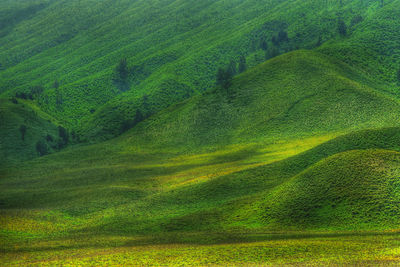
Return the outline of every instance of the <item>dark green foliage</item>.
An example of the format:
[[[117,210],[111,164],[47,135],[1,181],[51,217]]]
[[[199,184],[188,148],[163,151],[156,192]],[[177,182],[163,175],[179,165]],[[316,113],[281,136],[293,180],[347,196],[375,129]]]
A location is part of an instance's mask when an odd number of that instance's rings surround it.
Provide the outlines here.
[[[322,45],[322,38],[320,34],[318,37],[317,43],[316,41],[315,47],[318,47]]]
[[[356,15],[352,18],[350,26],[353,27],[358,24],[362,22],[363,21],[363,17],[359,14]]]
[[[225,68],[219,68],[217,72],[216,82],[217,84],[225,89],[227,89],[230,87],[232,80],[233,77],[230,70]]]
[[[268,44],[266,40],[264,39],[262,39],[260,46],[261,49],[265,51],[268,49]]]
[[[55,97],[56,106],[58,110],[61,110],[62,108],[63,102],[64,104],[63,97],[61,91],[57,88],[56,87],[55,94],[56,94]]]
[[[27,100],[28,99],[33,100],[33,96],[32,93],[28,93],[21,91],[23,92],[16,92],[15,97],[18,98]]]
[[[39,140],[36,144],[36,150],[39,156],[43,156],[48,154],[49,152],[48,146],[47,146],[46,142],[42,141],[44,140]]]
[[[237,73],[237,63],[233,60],[231,60],[228,66],[227,71],[228,71],[230,76],[232,77],[236,75]]]
[[[25,139],[25,135],[27,130],[27,126],[23,124],[23,126],[22,124],[19,128],[20,134],[21,132],[21,138],[23,142]]]
[[[265,52],[265,59],[267,60],[275,57],[279,55],[279,49],[275,46],[270,46],[268,50],[266,51]]]
[[[56,89],[60,88],[59,87],[59,83],[58,80],[55,80],[53,84],[53,88]]]
[[[46,141],[49,142],[53,142],[54,140],[53,136],[49,134],[47,134],[46,137]]]
[[[123,133],[130,129],[145,119],[145,117],[141,111],[140,109],[137,109],[135,113],[134,119],[132,120],[127,120],[123,121],[122,125],[121,126],[121,133]]]
[[[239,61],[238,71],[239,73],[243,73],[247,69],[246,58],[244,55],[241,55]]]
[[[59,148],[65,147],[68,144],[69,140],[69,136],[68,132],[64,127],[60,126],[58,126],[58,134],[60,138],[59,143]]]
[[[38,99],[40,97],[44,90],[44,87],[39,85],[35,86],[34,85],[31,89],[31,95],[32,95],[34,99]]]
[[[279,46],[280,42],[279,44],[279,40],[277,36],[273,36],[271,40],[272,44],[275,46]]]
[[[128,77],[129,72],[127,63],[127,59],[126,58],[122,58],[118,64],[116,68],[116,72],[118,79],[120,79],[122,81],[126,81],[126,80]]]
[[[134,125],[135,125],[140,122],[144,120],[145,118],[140,110],[141,109],[137,109],[135,115],[134,121]]]
[[[289,41],[289,38],[287,32],[283,30],[281,30],[278,34],[277,41],[278,39],[278,43],[280,43]]]
[[[16,97],[13,97],[9,100],[14,104],[18,104],[18,99],[17,101]]]
[[[338,33],[342,36],[346,36],[347,34],[347,27],[345,23],[342,19],[339,19],[338,22]]]

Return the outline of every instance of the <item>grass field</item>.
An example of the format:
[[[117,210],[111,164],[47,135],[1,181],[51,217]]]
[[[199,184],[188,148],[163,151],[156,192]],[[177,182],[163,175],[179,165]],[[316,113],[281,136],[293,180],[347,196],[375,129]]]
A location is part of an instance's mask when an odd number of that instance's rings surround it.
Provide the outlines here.
[[[333,1],[293,0],[161,0],[34,0],[7,0],[0,3],[0,266],[53,265],[203,265],[375,266],[400,265],[399,237],[400,213],[400,60],[400,0],[353,0]],[[217,68],[246,57],[247,69],[234,75],[229,86],[215,85]],[[123,57],[128,61],[127,78],[118,78],[115,68]],[[346,33],[338,26],[346,24]]]
[[[95,240],[79,236],[79,245],[74,239],[70,240],[66,239],[43,242],[39,242],[33,246],[29,245],[22,245],[17,248],[9,249],[0,259],[7,266],[17,266],[23,264],[46,266],[62,265],[69,266],[128,265],[139,266],[172,265],[176,266],[197,265],[258,265],[329,266],[347,265],[364,266],[397,266],[399,262],[398,251],[399,245],[398,232],[373,233],[294,233],[238,233],[216,234],[210,233],[178,234],[175,238],[167,237],[161,240],[140,238],[141,237],[98,236]],[[196,239],[202,240],[198,243]]]

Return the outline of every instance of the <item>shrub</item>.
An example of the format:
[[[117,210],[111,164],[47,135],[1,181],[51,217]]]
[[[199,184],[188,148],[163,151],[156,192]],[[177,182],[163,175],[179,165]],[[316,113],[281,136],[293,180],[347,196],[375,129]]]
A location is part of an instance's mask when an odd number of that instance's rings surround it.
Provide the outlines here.
[[[59,141],[59,148],[61,148],[68,144],[69,138],[69,136],[67,130],[61,126],[58,126],[58,130],[59,136],[61,139]]]
[[[22,141],[24,141],[25,137],[25,136],[27,129],[26,124],[25,126],[24,124],[20,126],[19,129],[19,130],[21,134]]]
[[[116,72],[119,79],[123,81],[125,81],[128,77],[129,72],[127,64],[127,60],[128,59],[124,58],[123,59],[122,58],[116,68]]]
[[[36,151],[38,152],[39,156],[43,156],[48,154],[48,147],[46,143],[42,140],[39,140],[36,144]]]
[[[243,73],[242,72],[246,71],[247,67],[246,61],[246,57],[242,55],[239,60],[239,70],[238,68],[239,73]]]
[[[226,89],[230,87],[232,79],[232,77],[231,72],[227,69],[223,68],[219,68],[217,72],[217,76],[216,81],[218,86],[219,85]]]
[[[338,31],[341,36],[346,36],[347,34],[347,27],[345,23],[342,19],[339,19],[338,24]]]

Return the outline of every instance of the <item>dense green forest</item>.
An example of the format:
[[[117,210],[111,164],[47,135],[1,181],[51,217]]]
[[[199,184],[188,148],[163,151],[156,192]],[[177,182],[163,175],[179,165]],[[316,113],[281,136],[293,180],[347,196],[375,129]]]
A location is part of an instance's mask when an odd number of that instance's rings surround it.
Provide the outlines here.
[[[0,0],[0,265],[227,265],[399,265],[400,172],[400,0],[46,0]]]

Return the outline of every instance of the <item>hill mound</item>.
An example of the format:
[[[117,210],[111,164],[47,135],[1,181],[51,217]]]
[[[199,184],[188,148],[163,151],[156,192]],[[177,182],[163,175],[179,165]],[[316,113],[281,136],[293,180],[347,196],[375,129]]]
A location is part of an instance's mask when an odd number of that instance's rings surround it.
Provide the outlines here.
[[[272,191],[265,200],[265,209],[264,218],[267,224],[285,228],[290,227],[300,228],[307,227],[315,229],[322,228],[360,229],[365,228],[391,228],[399,223],[399,184],[398,180],[400,159],[400,153],[384,150],[371,150],[359,151],[355,150],[337,154],[320,161]]]

